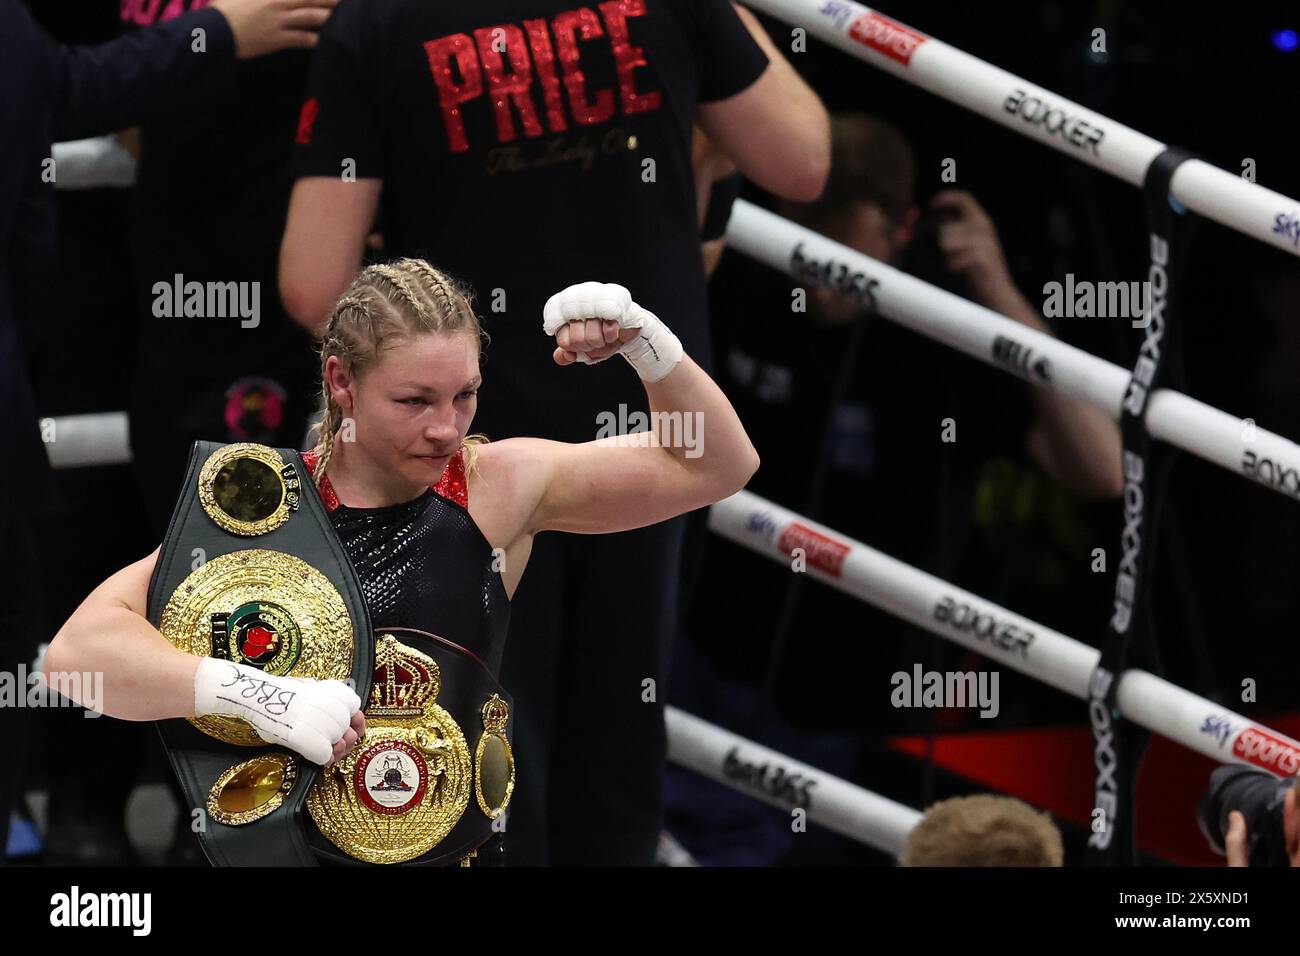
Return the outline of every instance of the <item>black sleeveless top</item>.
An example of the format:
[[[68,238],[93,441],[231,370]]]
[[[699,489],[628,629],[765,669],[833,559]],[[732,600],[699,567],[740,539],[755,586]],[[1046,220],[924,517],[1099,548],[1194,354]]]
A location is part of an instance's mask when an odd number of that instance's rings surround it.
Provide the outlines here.
[[[406,627],[430,632],[457,644],[479,658],[493,675],[498,678],[511,607],[500,574],[494,567],[493,549],[468,512],[468,497],[462,449],[453,456],[438,484],[411,501],[386,507],[354,508],[340,503],[326,475],[319,487],[337,533],[359,577],[373,628]],[[318,457],[309,451],[302,456],[313,473]]]

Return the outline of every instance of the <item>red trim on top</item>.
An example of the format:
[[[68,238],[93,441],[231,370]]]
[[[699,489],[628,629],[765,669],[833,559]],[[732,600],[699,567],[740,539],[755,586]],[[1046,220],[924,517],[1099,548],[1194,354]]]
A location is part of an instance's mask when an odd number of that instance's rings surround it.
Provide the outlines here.
[[[468,510],[468,500],[467,483],[463,456],[465,451],[462,445],[452,457],[438,483],[432,487],[435,493],[454,502]]]
[[[332,512],[338,508],[340,503],[334,490],[327,476],[324,475],[318,487],[328,512]],[[313,451],[303,451],[301,455],[310,475],[314,477],[315,470],[319,456]]]
[[[437,484],[430,487],[434,492],[468,510],[468,496],[462,446],[452,457]],[[332,512],[340,506],[340,502],[329,478],[326,474],[321,480],[318,487],[328,511]],[[310,476],[314,475],[319,456],[313,451],[305,451],[301,454]]]

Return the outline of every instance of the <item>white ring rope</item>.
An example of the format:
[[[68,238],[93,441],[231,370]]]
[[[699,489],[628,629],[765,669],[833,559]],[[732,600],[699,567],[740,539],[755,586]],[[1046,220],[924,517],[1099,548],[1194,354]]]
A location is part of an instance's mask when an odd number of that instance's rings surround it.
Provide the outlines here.
[[[834,776],[670,706],[664,709],[669,741],[669,758],[678,764],[786,811],[802,808],[810,820],[837,833],[899,857],[904,850],[908,834],[922,816],[920,812]]]
[[[749,492],[742,491],[710,507],[709,528],[721,535],[789,567],[793,549],[803,548],[809,575],[913,624],[1081,699],[1088,699],[1089,682],[1100,658],[1100,651],[981,598]],[[1251,764],[1285,777],[1300,772],[1300,743],[1142,670],[1130,669],[1122,674],[1118,690],[1119,711],[1129,720],[1220,762]]]
[[[136,160],[116,136],[103,136],[94,138],[54,143],[50,152],[54,163],[54,184],[56,189],[65,190],[108,188],[131,188],[136,180]]]
[[[984,117],[1055,148],[1131,184],[1141,186],[1151,161],[1166,149],[1165,144],[850,0],[745,0],[749,6],[803,29],[841,50]],[[1177,168],[1169,188],[1176,201],[1206,217],[1294,255],[1300,255],[1293,224],[1300,218],[1300,202],[1205,162],[1191,158]]]
[[[727,231],[728,244],[746,255],[802,281],[816,283],[876,309],[881,316],[1024,379],[1093,404],[1117,419],[1130,384],[1130,372],[1076,347],[911,276],[743,200],[736,201]],[[1160,388],[1150,396],[1144,424],[1152,436],[1293,498],[1300,498],[1300,444],[1175,391]]]
[[[132,459],[129,443],[129,431],[128,416],[124,411],[70,415],[41,419],[39,424],[51,466],[56,469],[129,463]]]

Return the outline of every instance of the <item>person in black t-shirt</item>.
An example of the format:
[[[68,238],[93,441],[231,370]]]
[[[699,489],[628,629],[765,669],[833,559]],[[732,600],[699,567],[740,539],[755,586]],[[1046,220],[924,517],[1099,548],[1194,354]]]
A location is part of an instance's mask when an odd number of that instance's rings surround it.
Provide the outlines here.
[[[643,397],[612,369],[600,365],[566,377],[535,342],[544,300],[556,288],[591,276],[637,289],[647,308],[672,315],[686,350],[711,368],[691,147],[694,123],[752,179],[778,194],[807,201],[820,193],[829,159],[826,111],[766,38],[756,40],[726,0],[608,0],[587,5],[549,0],[490,0],[468,5],[344,0],[322,34],[299,124],[295,190],[281,256],[281,291],[290,313],[315,332],[356,270],[365,238],[378,215],[387,255],[426,258],[475,289],[490,338],[478,422],[492,439],[531,434],[568,441],[589,440],[605,420],[644,411]],[[509,822],[513,863],[651,863],[662,820],[662,776],[667,749],[661,702],[648,682],[662,683],[675,622],[681,519],[602,540],[554,534],[537,537],[528,578],[513,601],[511,643],[503,668],[518,700],[519,781]],[[614,595],[598,583],[614,568],[634,569],[643,583],[630,593]]]
[[[315,400],[315,362],[309,337],[285,314],[278,298],[277,257],[290,191],[289,161],[311,48],[337,0],[294,0],[286,16],[293,33],[275,45],[241,53],[201,87],[186,90],[185,108],[141,124],[141,153],[132,201],[132,249],[139,314],[130,406],[131,440],[135,469],[156,534],[164,530],[188,449],[194,440],[253,441],[278,446],[302,444]],[[145,28],[207,5],[207,0],[122,0],[119,12],[124,29]],[[190,288],[204,290],[198,313],[188,305]]]
[[[301,8],[332,0],[217,0],[209,10],[197,10],[162,27],[103,43],[69,46],[51,41],[16,0],[0,0],[0,85],[7,97],[0,123],[0,444],[8,456],[0,483],[0,547],[5,557],[1,577],[15,588],[0,588],[0,631],[0,669],[11,671],[32,661],[38,640],[39,574],[34,519],[46,517],[57,504],[26,367],[28,355],[50,338],[57,324],[51,291],[56,223],[53,188],[59,170],[48,164],[52,142],[107,134],[139,122],[160,120],[183,109],[190,90],[211,85],[233,61],[308,42]],[[0,863],[3,859],[11,802],[23,780],[22,753],[26,719],[23,709],[0,710],[0,736],[13,752],[5,753],[9,774],[0,789]],[[73,39],[86,39],[83,26],[69,29]],[[44,17],[67,12],[41,8]],[[77,741],[84,750],[86,729]]]

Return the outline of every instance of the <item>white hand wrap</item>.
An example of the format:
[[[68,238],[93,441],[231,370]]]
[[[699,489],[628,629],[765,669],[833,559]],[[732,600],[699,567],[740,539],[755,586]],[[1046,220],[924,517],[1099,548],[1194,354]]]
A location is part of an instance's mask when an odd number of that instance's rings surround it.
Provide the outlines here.
[[[654,314],[632,302],[630,292],[621,285],[611,283],[585,282],[570,286],[550,297],[544,307],[544,331],[553,337],[567,322],[593,319],[617,321],[622,328],[640,328],[641,335],[624,343],[615,354],[620,354],[631,364],[643,381],[656,382],[666,376],[684,355],[680,340]],[[584,352],[577,352],[577,361],[584,364],[597,364],[605,359],[592,359]]]
[[[358,695],[340,680],[321,681],[269,675],[251,666],[205,657],[195,674],[195,716],[220,715],[242,718],[250,724],[265,741],[284,744],[318,765],[331,760],[334,745],[349,729],[352,716],[362,707]]]

